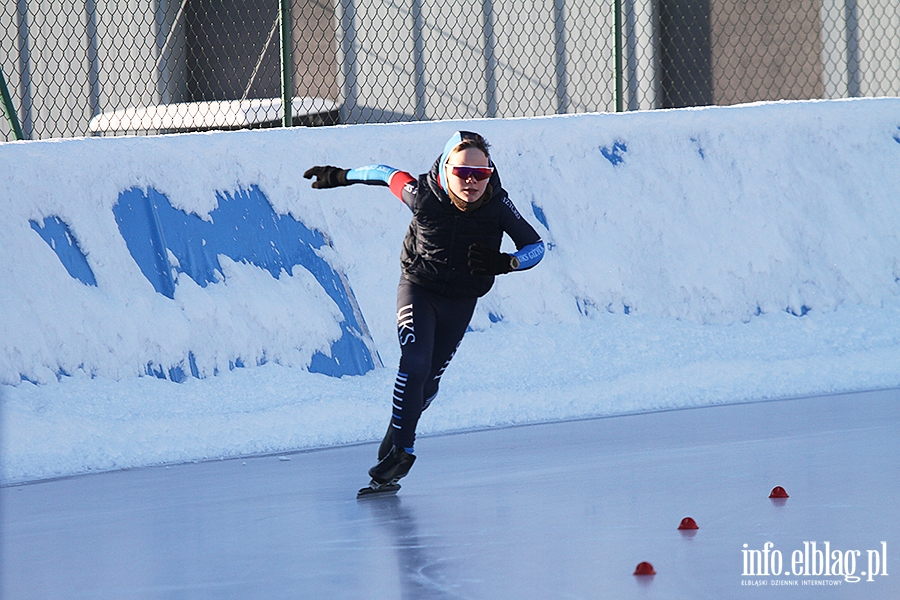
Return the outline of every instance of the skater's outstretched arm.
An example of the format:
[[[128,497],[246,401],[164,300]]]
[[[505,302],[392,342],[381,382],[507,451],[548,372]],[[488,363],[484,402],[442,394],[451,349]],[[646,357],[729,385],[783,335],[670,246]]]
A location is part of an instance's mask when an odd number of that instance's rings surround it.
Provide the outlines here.
[[[407,172],[385,165],[369,165],[350,169],[331,166],[313,166],[302,175],[307,179],[315,178],[312,184],[313,188],[322,189],[346,186],[356,184],[363,184],[389,187],[393,194],[403,201],[403,190],[408,185],[416,186],[416,179]]]

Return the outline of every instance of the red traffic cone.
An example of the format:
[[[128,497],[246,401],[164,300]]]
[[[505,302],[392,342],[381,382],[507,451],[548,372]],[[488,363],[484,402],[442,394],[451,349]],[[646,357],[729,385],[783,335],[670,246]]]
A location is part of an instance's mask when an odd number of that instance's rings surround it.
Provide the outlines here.
[[[635,576],[640,576],[655,575],[656,573],[651,563],[647,562],[642,562],[638,564],[634,573]]]
[[[775,499],[784,499],[789,498],[789,496],[784,488],[780,486],[775,486],[772,490],[768,498]]]
[[[694,519],[690,517],[684,517],[679,525],[677,530],[695,530],[699,529],[698,525]]]

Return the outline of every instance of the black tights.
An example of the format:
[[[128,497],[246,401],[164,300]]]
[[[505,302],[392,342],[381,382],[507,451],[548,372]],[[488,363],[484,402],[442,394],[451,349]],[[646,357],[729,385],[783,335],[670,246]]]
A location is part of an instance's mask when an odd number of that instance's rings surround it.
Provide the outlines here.
[[[401,347],[401,359],[393,394],[392,428],[394,445],[404,448],[411,448],[414,444],[416,427],[420,416],[437,394],[441,377],[453,356],[467,329],[477,302],[477,298],[450,299],[427,290],[403,278],[398,288],[397,315],[398,336]]]

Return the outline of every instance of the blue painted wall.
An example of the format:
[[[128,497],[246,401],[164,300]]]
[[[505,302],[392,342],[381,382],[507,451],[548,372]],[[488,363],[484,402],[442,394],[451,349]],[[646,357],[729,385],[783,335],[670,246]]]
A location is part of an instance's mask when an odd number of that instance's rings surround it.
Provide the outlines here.
[[[363,374],[374,368],[379,359],[372,351],[367,327],[345,277],[325,261],[316,251],[329,244],[325,235],[290,216],[277,214],[259,187],[253,186],[231,193],[217,194],[218,207],[209,214],[209,221],[173,207],[166,196],[151,187],[145,190],[135,187],[121,192],[113,209],[116,223],[133,259],[158,294],[174,300],[177,284],[176,272],[186,275],[202,287],[221,284],[226,280],[219,261],[221,255],[264,269],[275,279],[289,277],[292,269],[298,266],[308,270],[338,307],[342,316],[340,338],[332,344],[329,355],[319,350],[313,354],[309,371],[337,377]],[[93,271],[69,227],[60,217],[45,218],[42,224],[31,220],[30,225],[54,250],[69,274],[86,285],[97,286]],[[149,363],[145,370],[146,374],[181,382],[189,375],[200,377],[192,351],[184,362],[173,365],[161,365],[158,361]],[[239,358],[231,362],[231,368],[249,366]],[[255,360],[259,364],[266,362],[264,358]]]

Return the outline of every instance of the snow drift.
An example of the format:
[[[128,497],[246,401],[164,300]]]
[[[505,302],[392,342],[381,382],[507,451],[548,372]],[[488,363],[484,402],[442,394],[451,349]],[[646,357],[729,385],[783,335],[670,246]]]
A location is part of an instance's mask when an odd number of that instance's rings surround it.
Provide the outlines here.
[[[426,432],[778,395],[899,384],[895,330],[882,328],[880,342],[846,323],[892,323],[900,287],[900,99],[865,99],[526,119],[420,123],[180,135],[148,138],[99,138],[1,144],[0,151],[0,379],[5,388],[4,476],[9,480],[90,469],[288,449],[374,438],[383,429],[380,398],[390,385],[379,364],[396,364],[393,302],[408,211],[389,192],[368,186],[313,191],[300,174],[313,163],[352,166],[381,162],[416,173],[426,171],[452,132],[465,127],[486,135],[509,195],[549,245],[539,268],[503,277],[479,305],[466,344],[517,367],[502,377],[481,357],[457,357],[467,378],[444,380],[469,400],[439,410]],[[192,398],[204,407],[241,365],[240,404],[222,406],[227,431],[203,424],[195,447],[175,438],[122,436],[98,459],[96,433],[63,437],[55,451],[68,456],[80,446],[80,458],[51,459],[28,444],[25,433],[71,426],[85,396],[110,395],[92,414],[98,431],[119,411],[151,431],[143,397]],[[816,357],[822,365],[853,350],[878,354],[866,372],[817,385],[758,367],[797,358],[797,344],[834,344],[834,355]],[[251,371],[292,378],[262,404],[242,386],[259,385]],[[280,415],[287,429],[303,422],[305,435],[272,430],[270,403],[303,406],[302,414]],[[156,407],[153,420],[181,414]],[[199,423],[188,418],[181,426],[196,433]],[[240,421],[254,412],[255,425]],[[47,406],[61,412],[47,419]]]

